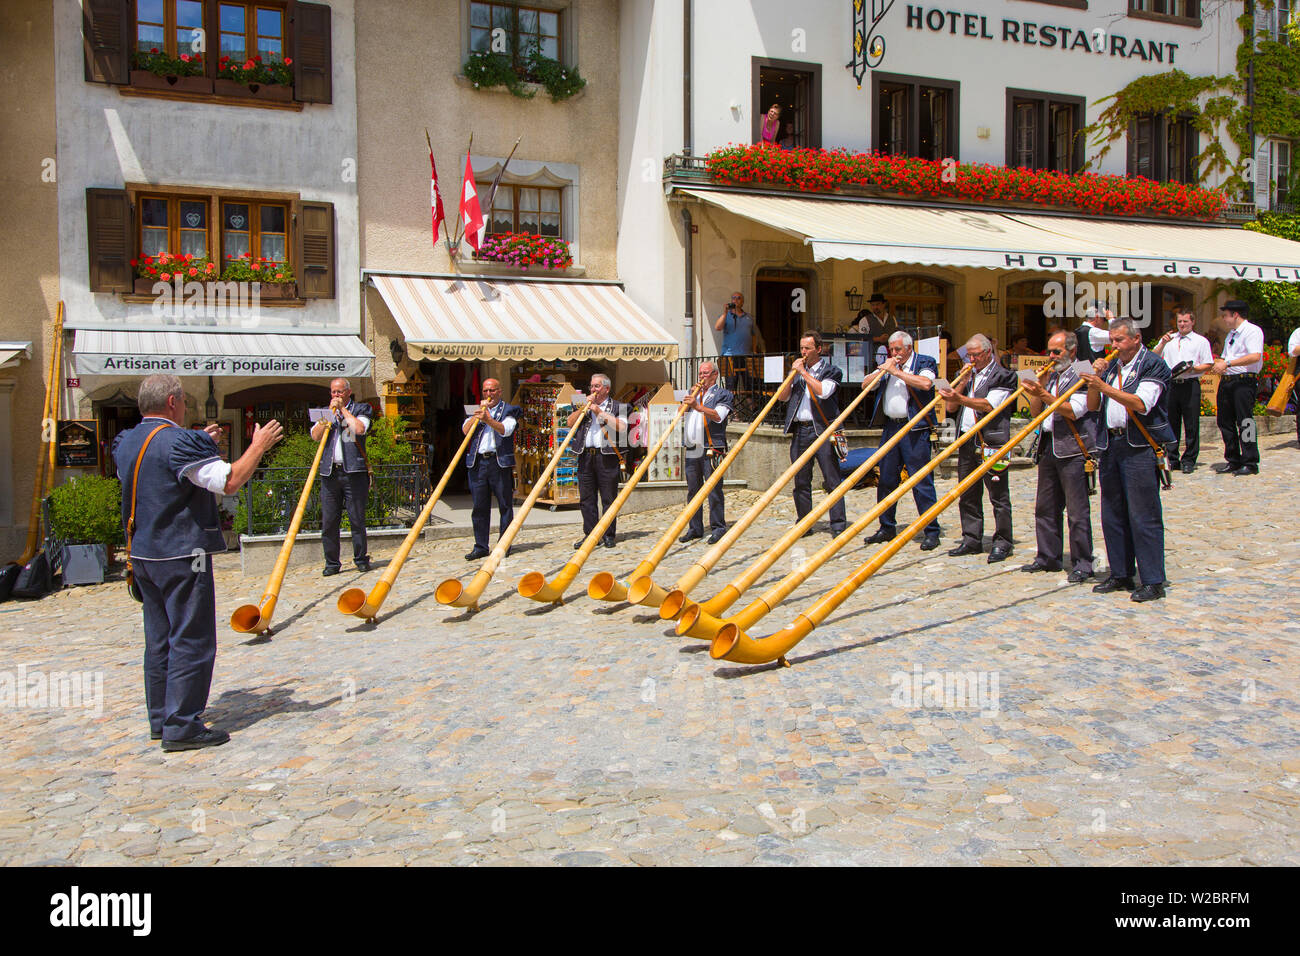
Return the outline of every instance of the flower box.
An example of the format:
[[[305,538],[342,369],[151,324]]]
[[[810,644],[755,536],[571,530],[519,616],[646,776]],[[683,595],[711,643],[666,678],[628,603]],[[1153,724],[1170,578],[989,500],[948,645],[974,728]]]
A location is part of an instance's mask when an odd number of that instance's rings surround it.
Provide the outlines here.
[[[146,70],[130,70],[130,85],[137,88],[196,93],[211,93],[213,89],[213,81],[205,76],[162,76]]]
[[[236,97],[253,98],[267,101],[284,102],[290,102],[293,98],[293,87],[280,84],[245,84],[229,79],[219,78],[214,81],[214,92],[219,95]]]
[[[260,289],[259,295],[262,300],[273,299],[293,299],[297,297],[296,282],[284,283],[271,283],[263,282],[259,283]]]

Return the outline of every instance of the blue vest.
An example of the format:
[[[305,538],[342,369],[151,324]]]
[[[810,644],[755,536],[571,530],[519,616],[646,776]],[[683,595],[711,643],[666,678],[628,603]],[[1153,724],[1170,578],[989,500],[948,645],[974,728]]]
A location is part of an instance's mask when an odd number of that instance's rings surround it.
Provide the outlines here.
[[[573,428],[574,433],[569,448],[573,453],[578,454],[585,450],[587,434],[592,423],[593,415],[589,412],[577,421]],[[627,443],[627,432],[619,432],[607,425],[604,430],[605,436],[600,448],[603,455],[615,455],[619,452],[612,443]],[[626,421],[630,411],[630,406],[607,398],[608,412],[618,419]]]
[[[1015,391],[1019,386],[1018,374],[1002,366],[995,356],[991,361],[987,375],[978,385],[968,385],[965,394],[972,398],[987,398],[989,392],[996,389]],[[987,447],[998,448],[1010,440],[1010,422],[1016,403],[1012,403],[1000,414],[983,427],[978,434],[978,440]],[[977,370],[972,370],[970,382],[974,382],[981,373]],[[974,416],[976,425],[984,416],[975,411]],[[960,407],[955,414],[959,417],[964,414],[965,409]]]
[[[522,409],[500,400],[491,410],[493,420],[500,422],[509,417],[515,417],[516,429],[509,436],[495,435],[496,447],[495,456],[498,466],[502,468],[511,468],[515,465],[514,448],[514,436],[517,432],[522,416]],[[484,430],[489,426],[479,425],[466,453],[466,468],[473,468],[477,460],[479,444]]]
[[[1051,415],[1053,451],[1056,458],[1061,459],[1080,456],[1081,452],[1070,426],[1073,425],[1085,447],[1090,453],[1097,450],[1098,415],[1094,412],[1087,412],[1080,418],[1072,421],[1064,418],[1058,411]],[[1059,391],[1063,392],[1076,382],[1078,377],[1071,367],[1063,373],[1053,372],[1048,378],[1045,386],[1050,393],[1059,374],[1060,380]],[[1086,394],[1086,388],[1081,388],[1077,394]]]
[[[150,442],[140,466],[136,497],[135,528],[131,549],[132,560],[192,559],[198,554],[222,553],[227,548],[221,531],[216,496],[181,475],[191,465],[221,460],[215,442],[204,431],[179,427],[162,419],[145,417],[141,423],[117,436],[111,449],[122,487],[122,522],[125,530],[131,511],[132,484],[137,456],[147,437],[160,424],[167,424]]]
[[[928,403],[934,396],[934,390],[920,391],[909,386],[907,390],[907,421],[916,416],[920,412],[922,405],[916,401],[918,396]],[[909,374],[919,374],[928,368],[938,378],[938,368],[937,361],[931,357],[915,352],[907,360],[907,366],[916,366]],[[884,393],[891,383],[890,377],[877,386],[876,401],[872,416],[872,424],[878,426],[884,423]],[[928,430],[937,423],[932,409],[921,422],[914,426],[912,430]]]
[[[355,435],[340,416],[334,420],[331,436],[323,453],[319,472],[322,477],[331,475],[335,470],[334,453],[334,444],[337,437],[341,434],[343,458],[342,470],[346,473],[356,473],[368,471],[365,447],[366,435]],[[350,401],[346,407],[354,416],[367,418],[373,427],[374,413],[369,404]]]
[[[1151,446],[1134,423],[1135,419],[1141,422],[1155,442],[1162,446],[1175,441],[1175,435],[1168,421],[1168,395],[1172,377],[1170,370],[1164,360],[1142,346],[1137,357],[1136,364],[1128,382],[1118,383],[1117,388],[1134,395],[1138,385],[1145,381],[1154,381],[1160,384],[1160,395],[1149,413],[1143,414],[1127,411],[1127,438],[1130,446],[1138,448]],[[1099,448],[1105,450],[1109,443],[1109,432],[1106,426],[1106,399],[1104,395],[1098,416],[1099,422]],[[1117,355],[1108,365],[1102,379],[1109,384],[1116,385],[1111,379],[1116,375],[1120,363]]]
[[[813,426],[818,433],[823,432],[840,413],[838,398],[842,381],[842,371],[823,356],[809,372],[816,381],[832,380],[837,383],[837,388],[829,397],[818,399],[810,398],[809,402]],[[785,413],[785,431],[788,435],[794,426],[795,418],[806,390],[806,385],[802,376],[796,376],[792,384],[790,397],[787,403]]]

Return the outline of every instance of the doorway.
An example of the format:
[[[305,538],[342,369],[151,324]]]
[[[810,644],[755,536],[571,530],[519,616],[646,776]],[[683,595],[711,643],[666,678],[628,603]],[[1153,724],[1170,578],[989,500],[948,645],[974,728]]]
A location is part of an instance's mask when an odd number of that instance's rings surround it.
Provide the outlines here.
[[[755,309],[753,313],[762,339],[761,350],[769,354],[797,354],[799,337],[812,324],[813,305],[812,298],[813,278],[811,272],[804,270],[780,269],[761,269],[756,276]]]
[[[93,414],[97,423],[100,459],[100,475],[112,478],[118,477],[115,463],[111,454],[113,443],[118,434],[133,427],[142,421],[136,400],[128,397],[120,390],[104,401],[92,403]]]

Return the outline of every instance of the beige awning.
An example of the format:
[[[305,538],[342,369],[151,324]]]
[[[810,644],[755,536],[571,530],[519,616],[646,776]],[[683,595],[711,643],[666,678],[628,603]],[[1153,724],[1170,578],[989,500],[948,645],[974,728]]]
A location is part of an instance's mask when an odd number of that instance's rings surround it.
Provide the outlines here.
[[[22,359],[30,359],[32,350],[32,343],[28,341],[0,341],[0,368],[8,368],[17,367]]]
[[[634,303],[615,282],[539,281],[474,277],[436,277],[367,273],[397,322],[413,360],[674,360],[679,351],[674,337]]]
[[[698,189],[678,189],[676,194],[689,196],[785,233],[811,246],[815,261],[832,259],[1014,270],[1300,282],[1300,243],[1233,227],[1126,222],[1100,219],[896,205],[846,200],[792,198]]]
[[[195,375],[292,378],[369,377],[373,356],[355,335],[293,335],[276,333],[91,330],[76,330],[73,345],[74,368],[79,375],[144,375],[166,371],[181,377]]]

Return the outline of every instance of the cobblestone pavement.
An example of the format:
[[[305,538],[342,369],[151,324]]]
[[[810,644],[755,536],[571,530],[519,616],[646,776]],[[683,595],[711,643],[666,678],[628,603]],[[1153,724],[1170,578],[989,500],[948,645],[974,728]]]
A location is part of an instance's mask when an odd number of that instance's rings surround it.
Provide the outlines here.
[[[142,619],[120,584],[68,590],[37,603],[0,606],[0,676],[54,671],[90,671],[103,677],[101,707],[53,706],[39,698],[0,710],[0,861],[10,864],[268,863],[395,864],[1047,864],[1300,864],[1296,579],[1296,443],[1269,435],[1260,477],[1215,476],[1204,466],[1165,495],[1170,595],[1146,606],[1066,584],[1062,575],[1017,573],[1032,556],[1032,471],[1012,471],[1017,554],[1001,565],[908,547],[791,654],[791,669],[712,662],[702,642],[678,637],[640,608],[591,602],[584,587],[596,569],[627,573],[670,517],[665,511],[621,519],[618,549],[598,549],[561,607],[536,606],[513,592],[525,568],[555,572],[572,553],[568,528],[528,535],[490,585],[480,614],[451,613],[432,598],[440,579],[471,573],[462,539],[422,545],[402,573],[376,627],[340,615],[333,605],[341,588],[379,574],[322,580],[316,567],[289,572],[271,640],[251,640],[222,626],[209,720],[234,736],[224,748],[165,756],[148,738],[141,683]],[[793,520],[786,494],[694,594],[711,595]],[[871,553],[859,546],[832,562],[755,630],[774,632]],[[260,595],[265,579],[240,576],[233,555],[218,563],[218,616]],[[975,671],[978,699],[935,700],[924,688]],[[656,579],[670,583],[703,549],[676,545]],[[851,517],[875,501],[869,490],[849,496]],[[944,550],[956,540],[956,509],[945,516]],[[753,494],[728,500],[733,521]],[[1104,556],[1094,498],[1097,551]]]

